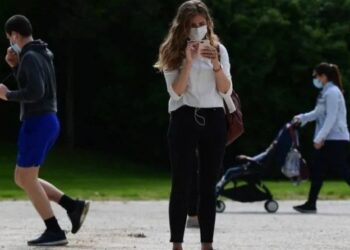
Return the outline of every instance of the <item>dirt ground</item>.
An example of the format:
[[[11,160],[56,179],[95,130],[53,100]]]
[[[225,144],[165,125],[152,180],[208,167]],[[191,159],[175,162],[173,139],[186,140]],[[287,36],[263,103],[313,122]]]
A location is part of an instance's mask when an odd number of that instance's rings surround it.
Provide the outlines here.
[[[216,227],[214,244],[215,250],[294,250],[328,249],[332,250],[343,249],[350,249],[350,201],[320,201],[318,205],[318,214],[310,215],[298,214],[292,210],[292,206],[300,203],[300,201],[279,201],[279,209],[276,214],[269,214],[265,211],[261,202],[244,204],[236,202],[226,201],[227,208],[225,212],[217,215]],[[167,210],[168,206],[168,201],[133,201],[127,202],[112,201],[108,202],[92,202],[90,212],[81,231],[77,235],[68,234],[69,246],[50,248],[55,250],[68,249],[74,249],[87,250],[91,249],[150,250],[170,250],[168,218]],[[38,249],[42,250],[47,248],[27,247],[26,241],[35,237],[45,228],[43,224],[29,202],[22,201],[10,202],[12,201],[0,202],[0,249],[18,250],[27,249]],[[200,250],[199,229],[186,229],[184,250]],[[65,229],[70,230],[70,225],[64,211],[55,204],[54,209],[61,225]]]

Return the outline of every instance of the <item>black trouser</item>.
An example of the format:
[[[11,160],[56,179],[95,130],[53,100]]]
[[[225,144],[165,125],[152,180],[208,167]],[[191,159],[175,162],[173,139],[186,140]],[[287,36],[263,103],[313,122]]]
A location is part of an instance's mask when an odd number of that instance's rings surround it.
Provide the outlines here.
[[[199,162],[198,166],[199,194],[199,201],[198,214],[201,236],[201,242],[212,242],[213,238],[216,212],[215,211],[216,203],[215,190],[216,182],[225,151],[226,135],[226,124],[224,110],[221,108],[196,109],[186,106],[184,106],[171,113],[168,136],[172,174],[172,185],[169,208],[169,213],[171,236],[171,242],[183,242],[185,225],[189,204],[189,200],[193,170],[196,165],[196,148],[198,148],[198,154]]]
[[[188,212],[187,211],[188,216],[198,216],[199,197],[198,190],[199,189],[198,184],[198,177],[199,159],[198,161],[199,157],[198,150],[196,150],[196,157],[197,161],[196,161],[194,166],[192,170],[191,177],[191,182],[189,199]]]
[[[327,168],[330,167],[337,171],[344,179],[350,186],[350,170],[347,161],[348,147],[349,141],[333,140],[327,140],[322,148],[318,150],[314,150],[313,160],[310,166],[310,171],[311,185],[309,193],[308,203],[312,205],[316,205],[317,198],[323,183],[323,181],[327,172]]]

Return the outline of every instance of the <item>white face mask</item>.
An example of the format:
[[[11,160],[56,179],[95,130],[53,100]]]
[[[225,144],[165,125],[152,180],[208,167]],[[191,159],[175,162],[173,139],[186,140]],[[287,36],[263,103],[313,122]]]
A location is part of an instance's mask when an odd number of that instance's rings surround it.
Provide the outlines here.
[[[202,26],[198,28],[191,28],[189,36],[190,39],[194,41],[200,41],[204,38],[207,33],[207,26],[205,25],[203,26]]]

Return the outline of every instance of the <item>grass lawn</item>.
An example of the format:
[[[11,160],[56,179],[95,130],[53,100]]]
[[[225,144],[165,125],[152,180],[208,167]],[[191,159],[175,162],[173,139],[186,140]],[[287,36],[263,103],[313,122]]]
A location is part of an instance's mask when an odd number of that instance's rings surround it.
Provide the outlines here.
[[[141,166],[127,162],[121,161],[111,156],[92,154],[91,152],[79,151],[79,153],[69,153],[63,150],[55,148],[50,154],[41,170],[41,177],[54,184],[68,194],[77,197],[93,199],[101,199],[105,200],[110,199],[166,199],[169,195],[170,185],[170,176],[166,169],[162,170],[157,169],[147,166]],[[15,147],[7,148],[0,146],[0,199],[25,199],[26,197],[23,191],[16,187],[13,181],[14,164],[16,156]]]
[[[130,162],[121,161],[114,157],[89,152],[81,151],[73,154],[56,148],[49,156],[44,166],[41,170],[41,177],[53,183],[70,195],[76,197],[87,198],[95,200],[134,200],[157,199],[167,199],[170,191],[170,175],[166,169],[162,170],[152,168],[151,166],[137,165]],[[25,193],[14,185],[13,178],[14,162],[16,157],[15,146],[8,147],[0,146],[0,199],[26,199]],[[287,180],[282,181],[266,181],[264,182],[270,189],[277,200],[290,199],[305,199],[309,188],[309,182],[304,182],[298,186],[294,186]],[[350,189],[343,181],[326,181],[322,190],[320,197],[322,199],[350,199]]]

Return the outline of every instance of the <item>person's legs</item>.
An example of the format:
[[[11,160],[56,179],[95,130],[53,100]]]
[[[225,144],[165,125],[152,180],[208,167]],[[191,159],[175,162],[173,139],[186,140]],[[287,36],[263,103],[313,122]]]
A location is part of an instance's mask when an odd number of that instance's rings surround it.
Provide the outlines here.
[[[199,150],[196,150],[196,159],[194,167],[192,168],[191,175],[191,184],[189,200],[188,215],[189,216],[193,217],[198,215],[198,171],[198,155],[197,151]]]
[[[170,241],[178,245],[177,243],[182,243],[183,241],[186,219],[187,215],[189,194],[190,180],[188,170],[189,165],[186,164],[191,160],[190,154],[183,152],[179,155],[175,156],[172,156],[178,158],[171,160],[172,164],[172,184],[169,205],[169,219],[170,225],[171,237]],[[175,249],[181,249],[180,247]],[[184,147],[185,149],[188,147]]]
[[[320,190],[321,190],[326,172],[328,163],[328,156],[329,146],[326,142],[322,148],[318,150],[314,150],[312,160],[310,166],[310,177],[311,183],[309,191],[308,198],[305,204],[292,207],[297,211],[303,213],[316,213],[317,211],[316,204]]]
[[[82,225],[88,212],[89,208],[89,202],[82,200],[77,200],[73,199],[65,194],[60,190],[52,184],[43,179],[39,179],[39,180],[47,195],[50,200],[57,203],[67,211],[67,214],[72,224],[71,232],[74,234],[78,232]],[[45,135],[45,140],[41,143],[42,153],[38,157],[41,163],[43,163],[47,155],[55,143],[58,137],[60,128],[59,122],[57,116],[54,114],[50,114],[44,116],[41,121],[42,126],[41,133]]]
[[[41,185],[38,179],[39,167],[23,167],[17,166],[15,172],[15,180],[16,184],[24,190],[42,219],[43,219],[46,226],[46,230],[39,238],[34,240],[28,241],[28,245],[64,245],[68,243],[65,234],[60,227],[54,215],[47,195],[45,191]]]
[[[24,190],[33,204],[36,209],[43,220],[53,217],[53,213],[48,196],[44,189],[40,183],[39,178],[38,180],[39,167],[27,167],[25,168],[17,166],[15,172],[15,183]]]
[[[56,187],[52,184],[48,182],[45,180],[38,178],[40,184],[44,190],[49,200],[58,203],[62,197],[63,196],[63,192]]]
[[[344,141],[338,140],[340,141],[331,140],[333,141],[328,141],[329,146],[328,161],[330,162],[330,166],[335,169],[340,177],[344,179],[347,183],[349,186],[350,184],[350,169],[347,160],[349,146],[349,142],[348,141]]]
[[[72,233],[77,233],[84,221],[89,208],[89,202],[85,201],[75,200],[65,194],[51,183],[45,180],[38,178],[40,184],[44,190],[49,200],[57,203],[64,208],[67,212],[72,224]],[[38,155],[34,157],[39,159],[40,164],[44,162],[46,156],[49,152],[53,146],[58,136],[58,132],[56,133],[48,133],[46,136],[46,140],[42,142],[41,147],[42,149],[40,153],[32,152],[32,155]],[[50,130],[54,130],[58,131],[59,126],[57,118],[50,116],[52,125]]]
[[[18,144],[17,165],[15,171],[15,183],[25,191],[37,211],[43,220],[47,228],[43,234],[37,239],[28,241],[28,245],[64,245],[68,243],[65,234],[61,229],[53,213],[48,196],[47,195],[38,178],[39,174],[40,166],[43,162],[47,148],[52,143],[53,138],[57,138],[59,127],[54,115],[52,113],[40,116],[36,116],[26,119],[22,124],[19,135]]]
[[[71,232],[75,234],[79,231],[84,221],[89,209],[89,201],[72,199],[72,198],[65,194],[60,190],[52,184],[42,179],[38,179],[41,185],[49,199],[49,200],[53,201],[57,203],[66,210],[69,218],[72,224]]]
[[[213,110],[206,111],[206,127],[202,132],[199,141],[199,198],[199,220],[201,235],[202,249],[207,250],[212,249],[212,245],[214,232],[216,211],[216,202],[215,189],[218,176],[223,160],[225,151],[226,135],[226,126],[224,112],[222,109],[217,109]]]
[[[66,195],[60,190],[52,184],[43,179],[39,179],[39,181],[41,185],[45,191],[50,201],[53,201],[57,203],[63,207],[68,213],[74,211],[75,208],[76,210],[77,205],[77,201]]]
[[[60,128],[56,114],[52,114],[50,113],[32,117],[25,120],[22,125],[19,136],[18,143],[17,167],[15,174],[15,180],[17,184],[25,190],[38,212],[44,220],[49,216],[53,217],[53,213],[49,201],[50,200],[57,202],[61,205],[61,201],[65,195],[58,189],[47,181],[38,178],[39,172],[39,168],[44,162],[46,156],[58,137]],[[74,203],[75,211],[70,214],[68,209],[66,209],[72,222],[72,231],[73,233],[79,230],[87,211],[88,204],[79,201]],[[52,235],[50,237],[46,237],[44,232],[41,238],[27,243],[30,244],[39,244],[43,241],[49,241]],[[57,230],[58,223],[55,218],[56,223],[45,223],[49,229],[54,226],[55,226]],[[70,207],[73,207],[73,202],[71,202]]]
[[[326,155],[328,150],[328,146],[324,144],[324,147],[319,150],[315,150],[314,154],[314,158],[310,171],[311,184],[309,192],[308,199],[307,203],[315,207],[316,207],[316,203],[318,198],[318,195],[322,187],[327,168],[327,166]]]
[[[191,179],[189,201],[188,210],[187,215],[188,213],[187,223],[187,227],[190,228],[197,228],[199,227],[198,216],[198,205],[199,201],[198,186],[198,150],[196,150],[196,158],[195,165],[192,170],[191,175]]]
[[[43,151],[40,156],[37,156],[40,158],[40,162],[43,163],[46,157],[56,141],[59,134],[59,123],[57,119],[57,117],[52,117],[54,118],[50,119],[51,123],[52,123],[51,128],[47,134],[46,136],[46,140],[42,143],[42,151]],[[45,191],[50,201],[55,201],[53,202],[59,203],[59,202],[63,195],[63,192],[56,187],[52,184],[47,181],[40,178],[39,177],[39,181],[41,185]],[[57,132],[52,134],[52,130]]]
[[[172,184],[169,205],[169,217],[171,237],[170,241],[173,242],[173,249],[180,250],[182,249],[182,245],[188,208],[189,193],[192,169],[195,165],[196,161],[195,156],[196,141],[193,124],[190,123],[193,118],[193,110],[184,106],[171,114],[171,119],[169,127],[168,135],[170,158],[172,177]]]

